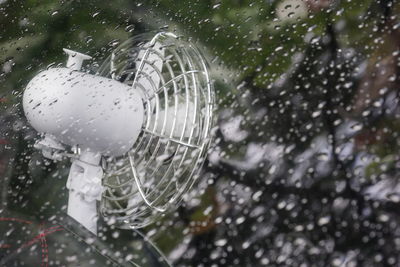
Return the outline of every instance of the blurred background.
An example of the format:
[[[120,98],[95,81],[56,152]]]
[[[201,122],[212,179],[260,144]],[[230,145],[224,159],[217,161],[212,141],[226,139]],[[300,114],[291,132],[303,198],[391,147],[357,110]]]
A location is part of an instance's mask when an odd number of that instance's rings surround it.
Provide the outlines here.
[[[114,48],[131,36],[153,30],[170,31],[190,37],[204,53],[209,61],[217,99],[217,132],[199,183],[193,188],[187,201],[160,221],[141,230],[145,240],[151,240],[173,266],[400,266],[400,157],[399,153],[400,109],[399,101],[400,85],[400,6],[396,0],[151,0],[146,1],[0,0],[0,217],[10,214],[14,217],[50,223],[66,211],[66,184],[70,162],[52,163],[32,147],[38,136],[28,125],[22,111],[21,96],[27,82],[41,70],[67,62],[61,48],[69,48],[95,57],[88,69],[95,70]],[[56,266],[101,266],[122,264],[133,257],[114,255],[120,262],[98,260],[83,262],[73,255],[79,251],[59,246],[48,251],[49,264]],[[100,238],[105,245],[119,240],[123,250],[145,250],[130,235],[111,228],[110,235]],[[0,236],[10,236],[12,231],[16,242],[22,238],[14,226],[7,222],[0,225]],[[0,242],[0,258],[7,245]],[[62,238],[52,242],[67,242]]]

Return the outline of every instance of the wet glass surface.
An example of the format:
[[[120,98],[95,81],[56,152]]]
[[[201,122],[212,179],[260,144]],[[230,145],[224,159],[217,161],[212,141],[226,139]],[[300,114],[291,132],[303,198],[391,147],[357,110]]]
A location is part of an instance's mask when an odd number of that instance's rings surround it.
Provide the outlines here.
[[[20,1],[0,0],[0,243],[0,259],[18,267],[22,261],[28,266],[36,266],[39,258],[47,255],[46,264],[56,266],[75,266],[79,259],[88,259],[82,266],[110,266],[129,263],[131,256],[142,266],[162,256],[150,244],[146,253],[143,245],[150,239],[174,266],[399,266],[400,237],[399,212],[400,195],[399,172],[399,144],[400,117],[399,100],[400,6],[396,1],[348,0],[243,0],[219,1],[215,0],[155,1]],[[46,159],[33,145],[39,136],[27,121],[22,108],[22,94],[29,81],[43,69],[65,65],[66,59],[62,49],[69,48],[92,56],[93,60],[84,64],[84,71],[95,74],[101,64],[115,48],[129,38],[148,31],[169,31],[187,37],[201,49],[209,64],[216,97],[214,137],[199,178],[180,205],[140,231],[144,237],[133,238],[133,230],[118,230],[109,222],[101,221],[104,232],[96,241],[105,251],[81,253],[91,246],[84,242],[85,231],[79,233],[81,241],[62,231],[51,233],[52,245],[46,254],[31,248],[12,255],[12,248],[21,246],[48,228],[62,226],[67,208],[68,191],[66,183],[71,162],[67,159],[57,162]],[[107,259],[107,252],[111,253],[116,261]],[[43,244],[40,237],[34,246]],[[21,231],[20,224],[27,224]]]

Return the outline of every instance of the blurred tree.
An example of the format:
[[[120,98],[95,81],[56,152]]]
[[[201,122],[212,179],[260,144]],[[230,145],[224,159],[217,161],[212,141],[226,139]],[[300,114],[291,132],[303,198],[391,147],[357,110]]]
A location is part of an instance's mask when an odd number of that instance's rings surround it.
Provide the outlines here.
[[[22,90],[28,80],[39,70],[64,60],[61,49],[65,47],[74,48],[100,59],[107,55],[118,43],[132,35],[150,29],[168,29],[190,36],[202,45],[212,65],[217,93],[219,119],[216,139],[195,197],[161,222],[144,230],[178,266],[231,266],[272,265],[355,266],[398,265],[400,244],[399,205],[400,200],[399,173],[399,66],[399,5],[394,1],[243,0],[127,1],[108,1],[5,1],[0,5],[1,97],[5,97],[2,107],[4,139],[11,144],[7,174],[3,180],[11,182],[7,190],[7,208],[35,216],[52,213],[62,207],[64,200],[54,201],[64,189],[68,161],[55,165],[45,161],[31,147],[35,137],[25,124],[20,105]],[[38,192],[52,192],[46,199],[33,196]],[[47,180],[59,178],[56,187]],[[98,61],[89,68],[95,69]]]

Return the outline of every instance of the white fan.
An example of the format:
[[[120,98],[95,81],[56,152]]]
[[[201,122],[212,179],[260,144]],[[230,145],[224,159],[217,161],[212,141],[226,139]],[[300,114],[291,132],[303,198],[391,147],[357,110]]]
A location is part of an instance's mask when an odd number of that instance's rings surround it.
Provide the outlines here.
[[[100,199],[100,211],[105,217],[110,218],[121,228],[135,228],[142,227],[154,221],[169,208],[175,205],[195,181],[209,145],[213,116],[214,93],[204,58],[191,43],[170,33],[162,32],[154,35],[146,34],[137,36],[120,45],[101,66],[95,76],[80,71],[83,60],[90,59],[88,56],[65,49],[69,56],[66,68],[53,68],[40,73],[31,80],[23,94],[23,107],[28,121],[44,138],[36,143],[36,147],[43,151],[44,156],[56,161],[67,155],[73,159],[67,183],[69,191],[68,214],[96,235],[98,218],[97,203]],[[67,148],[71,148],[75,153],[67,153]]]

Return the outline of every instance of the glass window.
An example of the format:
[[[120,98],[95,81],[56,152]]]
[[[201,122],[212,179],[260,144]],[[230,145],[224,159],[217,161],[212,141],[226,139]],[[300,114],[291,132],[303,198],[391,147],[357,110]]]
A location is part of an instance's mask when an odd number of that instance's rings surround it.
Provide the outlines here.
[[[400,232],[399,133],[400,127],[399,88],[400,6],[396,1],[348,0],[257,0],[62,1],[44,1],[0,0],[0,265],[9,266],[73,266],[134,265],[143,266],[372,266],[399,265]],[[132,155],[134,168],[153,160],[154,165],[147,165],[146,174],[116,174],[118,167],[130,166],[128,158],[117,159],[103,155],[95,165],[105,174],[101,178],[103,189],[118,178],[119,186],[127,179],[132,186],[139,183],[144,192],[136,188],[135,198],[114,202],[113,211],[140,204],[134,213],[155,221],[133,230],[121,219],[116,221],[106,212],[112,209],[100,201],[93,208],[99,212],[97,237],[67,215],[69,191],[67,184],[72,160],[84,147],[69,147],[71,155],[54,160],[58,155],[44,155],[37,142],[43,138],[24,112],[23,96],[29,82],[42,71],[65,67],[67,60],[63,47],[93,57],[83,62],[81,73],[119,82],[123,79],[133,90],[138,79],[144,86],[174,91],[158,102],[142,89],[139,97],[148,101],[143,112],[150,117],[155,114],[176,117],[176,127],[193,127],[192,138],[184,131],[180,139],[169,126],[159,128],[150,122],[146,127],[137,127],[141,137],[150,144],[145,153]],[[150,38],[158,32],[170,32],[199,49],[200,55],[181,52],[187,63],[180,62],[174,54],[182,44],[159,41],[162,46],[177,45],[177,50],[165,51],[153,43],[152,49],[165,59],[161,63],[145,54]],[[200,157],[195,146],[202,144],[201,134],[208,124],[209,120],[210,147],[204,146],[205,162],[183,170],[172,162],[182,153],[182,146],[191,158]],[[169,190],[154,193],[153,189],[175,185],[175,192],[189,185],[175,177],[189,177],[191,169],[199,171],[194,184],[183,196],[183,200],[169,207],[162,216],[153,215],[173,197]],[[105,141],[97,142],[110,150],[115,148],[112,142],[129,131],[134,124],[132,120],[124,130],[108,127]],[[207,91],[201,91],[191,99],[179,98],[184,90],[204,89],[211,84],[215,91],[215,105],[209,111]],[[148,73],[155,66],[172,73],[181,71],[184,75],[163,80],[152,75],[147,81],[137,70]],[[76,104],[90,94],[81,89],[82,97],[71,98],[71,110],[89,117],[91,111]],[[99,112],[105,116],[134,97],[130,95],[113,100],[114,106]],[[160,131],[154,144],[144,137],[147,126]],[[189,104],[169,112],[164,109],[172,100]],[[160,146],[170,154],[156,159],[151,156]],[[39,91],[38,108],[52,96]],[[129,48],[140,46],[146,48],[135,54],[123,46],[130,39]],[[67,86],[98,88],[81,81]],[[57,83],[57,78],[45,78],[40,85]],[[60,125],[58,119],[44,121],[45,126]],[[132,57],[146,58],[147,62],[128,61]],[[82,120],[71,116],[71,124],[78,125]],[[98,141],[98,132],[94,131],[90,142]],[[129,224],[139,219],[127,214]],[[76,127],[76,139],[85,126]],[[161,184],[153,182],[161,176],[166,178]],[[60,135],[67,136],[71,133],[61,128]],[[115,123],[127,113],[110,120]],[[158,64],[170,62],[170,69]],[[178,113],[189,114],[183,120]],[[175,144],[166,147],[166,139]],[[139,197],[148,195],[147,203]],[[119,194],[126,194],[121,185]]]

